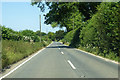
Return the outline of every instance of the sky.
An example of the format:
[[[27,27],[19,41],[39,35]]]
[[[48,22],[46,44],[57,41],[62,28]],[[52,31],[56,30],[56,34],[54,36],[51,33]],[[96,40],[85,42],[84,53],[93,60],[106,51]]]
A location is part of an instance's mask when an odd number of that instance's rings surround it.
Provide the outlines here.
[[[43,14],[45,14],[49,12],[49,9],[47,9],[44,13],[40,12],[40,9],[36,6],[29,5],[32,3],[30,2],[2,2],[2,25],[6,25],[5,26],[12,29],[16,31],[19,31],[27,29],[35,31],[39,30],[40,29],[39,25],[40,27],[39,17],[40,13],[42,15],[41,20],[42,21],[41,24],[42,28],[42,32],[48,33],[49,32],[55,32],[59,30],[60,30],[60,28],[56,27],[58,28],[52,28],[51,25],[48,25],[44,24],[45,18],[44,20]],[[62,29],[63,31],[64,29],[64,28]]]

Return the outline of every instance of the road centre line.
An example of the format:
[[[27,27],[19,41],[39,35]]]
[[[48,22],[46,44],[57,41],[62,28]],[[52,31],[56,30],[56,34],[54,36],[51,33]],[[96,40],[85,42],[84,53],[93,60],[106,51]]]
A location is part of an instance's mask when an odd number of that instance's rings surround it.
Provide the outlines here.
[[[69,59],[68,62],[73,69],[77,69],[76,68]]]
[[[79,49],[75,48],[75,50],[80,51],[93,56],[101,59],[106,61],[107,62],[111,62],[116,64],[120,64],[120,63],[113,60],[108,59],[100,56],[98,55],[96,55],[92,53]],[[66,46],[69,46],[67,45],[66,45],[60,42],[62,44]]]
[[[63,52],[60,53],[65,54]]]

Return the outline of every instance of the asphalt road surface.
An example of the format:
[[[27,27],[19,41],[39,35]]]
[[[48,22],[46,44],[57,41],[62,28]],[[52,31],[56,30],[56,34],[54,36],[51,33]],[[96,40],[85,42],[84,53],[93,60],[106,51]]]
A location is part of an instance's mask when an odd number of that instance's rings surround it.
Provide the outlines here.
[[[53,43],[42,51],[37,55],[20,67],[12,73],[5,78],[118,78],[118,64],[117,64],[110,62],[104,60],[91,55],[85,53],[80,51],[73,48],[71,48],[62,44],[58,42],[53,42]]]

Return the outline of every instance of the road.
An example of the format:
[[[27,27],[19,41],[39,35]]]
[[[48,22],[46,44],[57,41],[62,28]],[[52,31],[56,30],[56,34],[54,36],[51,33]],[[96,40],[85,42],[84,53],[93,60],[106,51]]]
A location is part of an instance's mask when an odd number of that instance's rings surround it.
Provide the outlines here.
[[[110,62],[104,60],[88,54],[80,51],[73,48],[71,48],[62,44],[58,42],[54,42],[46,48],[30,60],[16,70],[5,78],[85,78],[118,78],[118,65],[114,63]]]

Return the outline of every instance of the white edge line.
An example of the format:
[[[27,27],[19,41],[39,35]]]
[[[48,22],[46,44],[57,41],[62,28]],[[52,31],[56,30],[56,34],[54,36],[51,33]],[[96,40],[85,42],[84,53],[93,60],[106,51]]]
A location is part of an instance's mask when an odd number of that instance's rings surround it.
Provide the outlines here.
[[[27,62],[34,57],[40,52],[44,50],[46,48],[43,48],[43,49],[39,51],[35,54],[22,63],[9,72],[5,75],[0,78],[0,80],[3,78],[7,77],[9,75],[20,67]]]
[[[0,80],[6,77],[16,70],[24,64],[30,60],[41,52],[45,49],[47,48],[44,48],[42,49],[32,56],[22,63],[16,67],[6,74],[4,76],[0,77]],[[47,46],[47,47],[51,45],[53,42],[52,43]]]
[[[108,62],[113,62],[111,63],[120,64],[118,62],[105,58],[102,57],[94,54],[92,53],[91,53],[78,49],[75,50],[81,51],[87,54],[89,54],[96,57],[104,60]]]
[[[119,64],[119,63],[113,60],[112,60],[105,58],[102,57],[94,54],[93,53],[89,53],[89,52],[78,49],[75,48],[76,50],[81,51],[87,54],[89,54],[96,57],[104,60],[108,62],[113,62],[111,63]],[[63,44],[63,45],[68,46],[68,45]],[[61,44],[63,43],[61,42],[60,42]]]
[[[70,60],[68,60],[68,62],[73,69],[76,69],[74,65],[72,64]]]

